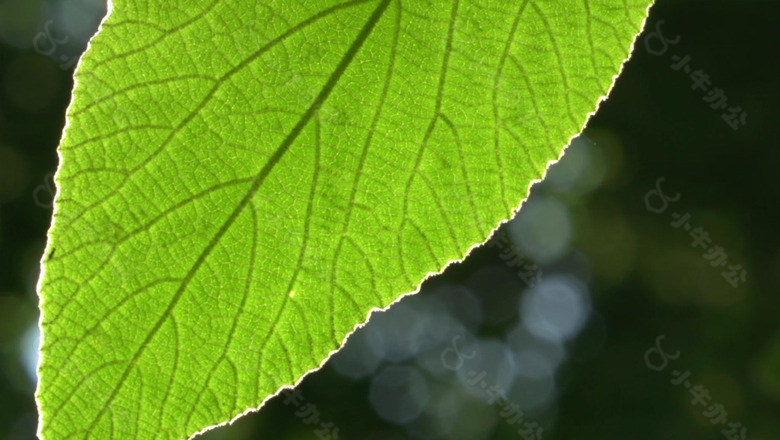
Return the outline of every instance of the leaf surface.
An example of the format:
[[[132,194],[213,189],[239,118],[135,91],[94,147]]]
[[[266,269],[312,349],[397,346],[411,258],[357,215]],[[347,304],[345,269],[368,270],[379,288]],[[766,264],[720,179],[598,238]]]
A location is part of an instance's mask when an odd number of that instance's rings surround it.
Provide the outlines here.
[[[61,154],[55,214],[40,287],[43,339],[38,396],[43,439],[181,439],[261,405],[268,397],[319,366],[372,309],[387,306],[405,293],[414,292],[424,277],[461,258],[516,209],[530,187],[583,124],[613,82],[646,15],[648,0],[468,1],[402,1],[380,0],[289,2],[116,0],[110,15],[79,66]]]

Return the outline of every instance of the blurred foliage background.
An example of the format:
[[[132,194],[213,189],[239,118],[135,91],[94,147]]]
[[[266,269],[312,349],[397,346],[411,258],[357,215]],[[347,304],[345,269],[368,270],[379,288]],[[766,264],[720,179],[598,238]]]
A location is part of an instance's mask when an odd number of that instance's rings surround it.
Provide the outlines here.
[[[545,181],[535,186],[521,213],[497,232],[490,245],[477,248],[465,261],[426,281],[419,295],[407,297],[386,312],[375,314],[321,370],[307,376],[295,394],[284,394],[269,401],[262,411],[202,435],[201,439],[538,439],[776,439],[780,434],[780,245],[778,223],[780,151],[770,125],[780,117],[776,26],[780,5],[776,0],[659,0],[614,90]],[[36,284],[50,218],[56,155],[76,61],[106,10],[99,0],[0,0],[0,433],[0,439],[34,439],[37,420],[34,396],[38,341]],[[735,107],[735,128],[721,116]],[[653,33],[659,31],[677,44],[664,44]]]

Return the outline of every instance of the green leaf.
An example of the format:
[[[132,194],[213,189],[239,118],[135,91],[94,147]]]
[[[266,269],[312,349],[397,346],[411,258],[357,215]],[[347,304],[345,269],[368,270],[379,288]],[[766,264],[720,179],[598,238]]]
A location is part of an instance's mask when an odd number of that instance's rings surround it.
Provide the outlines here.
[[[287,2],[118,0],[80,65],[56,179],[59,189],[41,286],[43,344],[38,393],[44,439],[109,439],[184,438],[260,405],[274,393],[317,368],[373,308],[388,306],[403,294],[415,291],[425,276],[462,257],[516,210],[529,188],[583,124],[610,87],[646,14],[648,0],[468,1],[347,1]]]

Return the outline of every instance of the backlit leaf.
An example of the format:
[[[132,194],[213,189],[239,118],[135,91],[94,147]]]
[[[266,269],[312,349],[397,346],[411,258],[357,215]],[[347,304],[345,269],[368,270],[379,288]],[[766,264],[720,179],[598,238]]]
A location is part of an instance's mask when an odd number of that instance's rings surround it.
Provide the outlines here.
[[[416,289],[425,276],[462,257],[516,210],[530,187],[584,123],[613,82],[646,15],[648,0],[451,1],[196,1],[119,0],[79,66],[56,178],[59,189],[41,285],[43,343],[38,394],[44,439],[181,439],[260,405],[273,394],[319,366],[373,308],[384,307]]]

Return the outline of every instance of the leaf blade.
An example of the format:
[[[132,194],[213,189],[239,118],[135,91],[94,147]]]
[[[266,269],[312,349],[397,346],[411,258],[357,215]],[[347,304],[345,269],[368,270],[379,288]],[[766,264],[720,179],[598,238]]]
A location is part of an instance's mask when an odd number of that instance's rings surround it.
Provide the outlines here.
[[[477,2],[455,1],[440,7],[363,0],[325,5],[288,5],[286,10],[222,1],[203,6],[183,3],[176,13],[146,1],[124,1],[106,22],[80,67],[57,179],[60,189],[50,243],[59,253],[46,266],[41,288],[44,337],[40,392],[44,436],[145,438],[160,433],[163,438],[183,437],[260,405],[266,397],[317,366],[374,307],[386,307],[401,293],[414,291],[422,277],[463,256],[472,245],[483,241],[526,195],[528,185],[579,128],[625,58],[627,45],[644,17],[646,1],[618,10],[607,2],[504,3],[493,10]],[[252,45],[235,39],[243,12],[270,26]],[[589,55],[581,57],[578,41],[587,41]],[[506,169],[520,170],[521,178],[508,180]],[[613,33],[613,44],[596,44]]]

